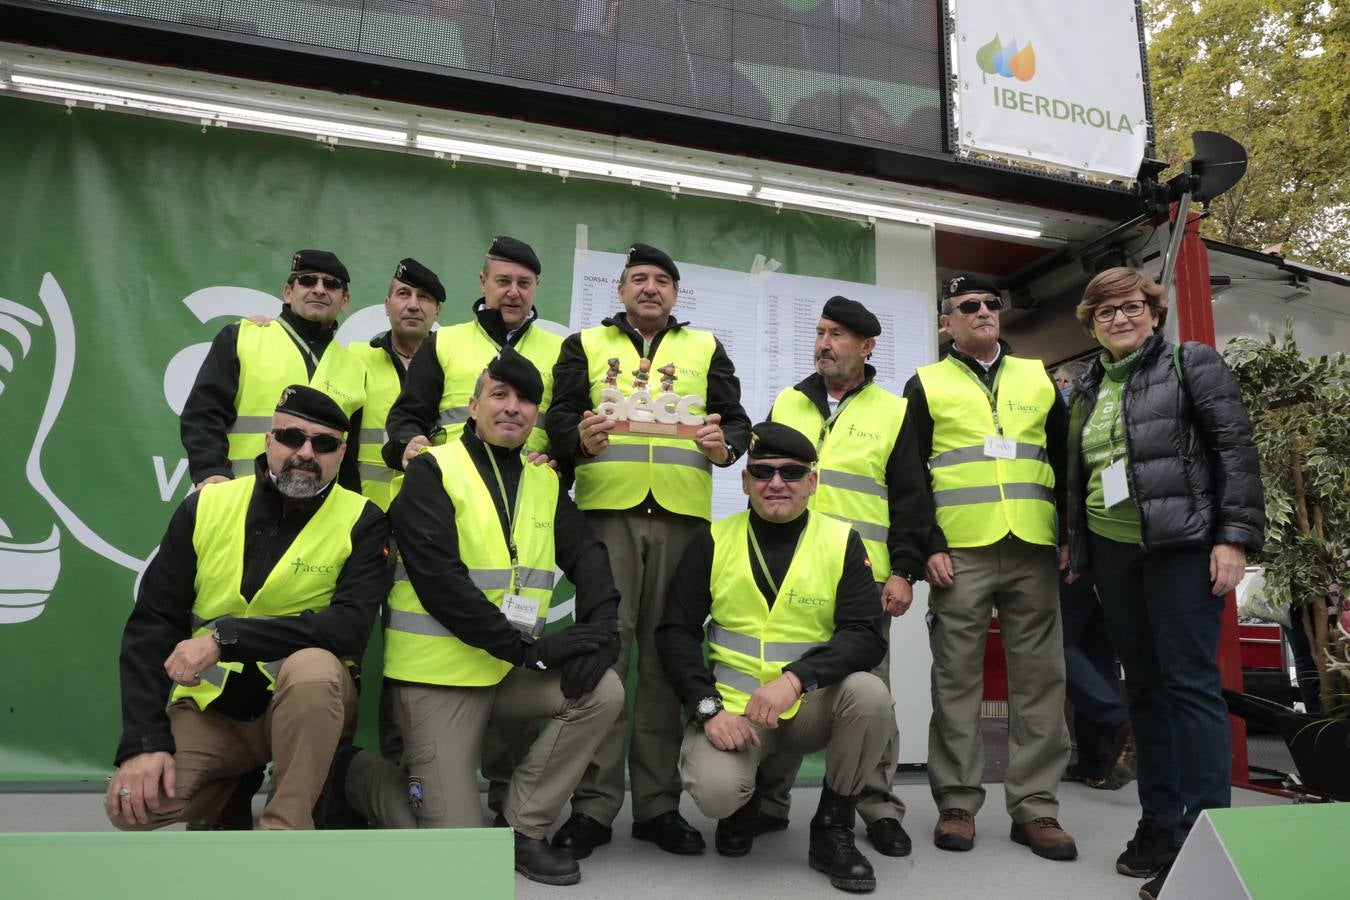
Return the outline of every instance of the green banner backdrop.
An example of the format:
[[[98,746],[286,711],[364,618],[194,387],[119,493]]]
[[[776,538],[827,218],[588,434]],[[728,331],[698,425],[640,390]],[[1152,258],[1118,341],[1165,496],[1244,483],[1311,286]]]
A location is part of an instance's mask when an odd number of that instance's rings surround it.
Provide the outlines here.
[[[576,224],[588,225],[590,248],[620,252],[638,238],[663,247],[679,260],[746,271],[756,253],[781,260],[787,272],[870,282],[874,268],[872,233],[850,221],[658,191],[373,150],[334,148],[316,141],[50,105],[0,98],[0,414],[7,423],[0,462],[0,781],[49,782],[97,779],[108,772],[119,731],[118,645],[140,570],[189,485],[176,415],[212,335],[236,317],[256,311],[275,314],[291,253],[301,247],[332,248],[352,270],[353,303],[340,338],[363,339],[384,326],[379,306],[397,259],[412,255],[438,270],[450,295],[440,319],[444,325],[468,319],[484,250],[497,232],[530,240],[545,263],[537,304],[543,317],[567,323]]]

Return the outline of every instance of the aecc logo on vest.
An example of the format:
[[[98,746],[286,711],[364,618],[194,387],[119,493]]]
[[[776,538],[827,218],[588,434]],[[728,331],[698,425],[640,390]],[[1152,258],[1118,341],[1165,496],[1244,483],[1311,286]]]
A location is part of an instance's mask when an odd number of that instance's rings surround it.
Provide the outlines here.
[[[325,565],[306,563],[301,556],[297,556],[290,564],[293,570],[293,575],[331,575],[335,573],[336,567],[334,564]]]
[[[1031,404],[1019,402],[1007,397],[1004,404],[1007,409],[1021,412],[1034,413],[1043,412],[1043,407],[1037,404]]]
[[[880,440],[880,434],[861,430],[850,424],[846,429],[849,436],[872,441]]]
[[[789,604],[794,604],[818,608],[823,607],[826,603],[825,598],[813,598],[796,592],[795,589],[789,589],[784,598]]]

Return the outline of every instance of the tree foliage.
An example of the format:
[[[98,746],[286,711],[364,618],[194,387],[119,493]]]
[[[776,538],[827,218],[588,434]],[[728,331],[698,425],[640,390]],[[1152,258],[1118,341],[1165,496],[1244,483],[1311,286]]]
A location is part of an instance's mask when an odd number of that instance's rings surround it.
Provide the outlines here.
[[[1198,130],[1220,131],[1246,146],[1250,162],[1246,176],[1235,188],[1212,203],[1212,217],[1203,225],[1205,235],[1254,249],[1281,244],[1283,254],[1339,271],[1350,270],[1350,15],[1346,0],[1144,0],[1158,157],[1176,165],[1192,155],[1191,134]]]
[[[1300,356],[1289,324],[1282,342],[1242,336],[1231,341],[1223,352],[1241,387],[1245,405],[1253,420],[1254,438],[1260,456],[1268,522],[1265,546],[1253,561],[1265,568],[1265,592],[1270,602],[1302,612],[1291,619],[1308,631],[1319,670],[1324,711],[1350,715],[1350,607],[1345,595],[1350,585],[1350,361],[1343,353],[1317,358]]]

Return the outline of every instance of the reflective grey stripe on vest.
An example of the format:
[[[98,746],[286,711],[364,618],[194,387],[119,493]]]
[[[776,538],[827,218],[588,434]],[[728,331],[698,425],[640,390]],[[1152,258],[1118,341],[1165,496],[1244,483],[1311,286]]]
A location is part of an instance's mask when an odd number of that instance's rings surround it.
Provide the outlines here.
[[[382,482],[391,482],[396,473],[391,469],[383,465],[371,463],[359,463],[358,468],[361,479],[365,481]]]
[[[732,630],[715,622],[710,622],[708,632],[708,642],[724,647],[729,650],[756,658],[760,656],[761,642],[757,637]],[[819,646],[820,642],[763,642],[763,658],[771,662],[788,663],[798,659],[807,652]]]
[[[714,664],[713,672],[715,680],[747,694],[752,694],[762,686],[759,680],[747,674],[741,672],[723,663]]]
[[[394,573],[394,577],[396,581],[409,581],[409,580],[406,568],[401,559],[396,562]]]
[[[1032,483],[1010,483],[1003,485],[1001,494],[998,486],[958,488],[937,491],[933,493],[935,507],[945,507],[986,503],[998,503],[1005,499],[1010,500],[1039,500],[1054,503],[1054,496],[1052,488]]]
[[[833,470],[822,469],[819,474],[819,485],[827,486],[871,495],[887,499],[888,493],[886,486],[879,484],[870,477]]]
[[[207,626],[214,622],[218,617],[210,619],[206,619],[202,618],[195,613],[191,613],[191,617],[193,630]],[[249,621],[264,621],[279,618],[275,616],[259,615],[258,616],[238,617],[245,618]]]
[[[469,576],[474,585],[481,590],[509,590],[511,579],[511,569],[469,569]]]
[[[234,422],[227,430],[227,434],[245,434],[264,433],[270,431],[272,426],[272,415],[266,416],[237,416]]]
[[[387,432],[383,429],[370,429],[364,428],[359,430],[359,441],[363,444],[377,444],[382,445],[388,441],[388,437]]]
[[[390,616],[387,629],[406,633],[437,637],[452,637],[451,633],[441,625],[438,621],[428,614],[396,610],[390,610]]]
[[[285,661],[284,659],[267,662],[262,665],[262,669],[275,681],[279,677],[279,673]]]
[[[888,540],[888,526],[852,519],[833,513],[826,513],[829,517],[849,524],[865,540],[884,543]]]
[[[554,585],[556,573],[552,570],[545,570],[536,568],[521,566],[518,570],[521,588],[533,588],[551,590]]]
[[[711,473],[712,465],[711,461],[699,451],[675,447],[658,446],[650,448],[650,461],[658,464],[686,466],[703,470]],[[594,458],[578,459],[576,464],[580,465],[604,462],[631,462],[644,463],[649,461],[649,449],[648,445],[630,444],[609,446],[600,456]]]
[[[235,459],[230,461],[230,466],[233,473],[236,477],[242,477],[252,475],[255,469],[255,459],[252,457],[244,459]]]
[[[946,451],[938,454],[930,459],[930,468],[934,468],[974,462],[990,461],[994,458],[985,455],[984,445],[975,445]],[[1048,464],[1049,460],[1045,448],[1032,444],[1016,442],[1016,459],[1034,460]]]
[[[462,407],[457,407],[449,408],[441,412],[437,420],[439,425],[457,425],[466,423],[469,417],[469,409],[466,405]]]
[[[396,610],[391,610],[387,629],[406,633],[426,636],[447,638],[454,636],[430,614]],[[536,620],[532,635],[536,638],[542,634],[547,622],[547,615],[541,615]]]
[[[218,688],[223,686],[228,670],[217,664],[216,664],[197,674],[200,679],[209,683]]]
[[[717,644],[731,651],[758,658],[760,651],[760,642],[757,637],[742,634],[722,626],[715,622],[710,622],[708,630],[708,639],[710,643]]]

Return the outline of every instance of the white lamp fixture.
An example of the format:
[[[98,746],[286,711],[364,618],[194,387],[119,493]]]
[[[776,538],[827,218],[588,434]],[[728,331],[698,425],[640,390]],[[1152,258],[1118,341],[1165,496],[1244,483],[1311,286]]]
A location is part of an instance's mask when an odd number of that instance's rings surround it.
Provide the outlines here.
[[[118,108],[199,122],[203,126],[233,126],[315,137],[330,144],[349,143],[542,171],[566,178],[573,175],[736,199],[872,221],[907,222],[971,233],[988,233],[1044,244],[1062,243],[1065,238],[1045,234],[1047,219],[1007,213],[1005,205],[944,192],[792,166],[493,119],[329,95],[150,66],[90,61],[72,54],[0,45],[0,90],[63,102],[69,107]]]

